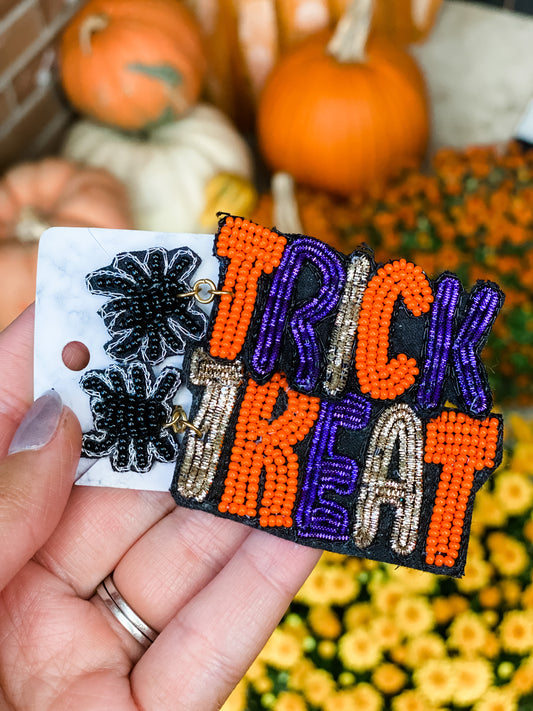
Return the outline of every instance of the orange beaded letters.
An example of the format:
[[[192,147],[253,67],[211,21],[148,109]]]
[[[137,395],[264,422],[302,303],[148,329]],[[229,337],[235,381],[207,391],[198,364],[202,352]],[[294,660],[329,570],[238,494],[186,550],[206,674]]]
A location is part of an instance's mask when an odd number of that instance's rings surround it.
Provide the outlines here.
[[[426,429],[425,462],[443,465],[434,503],[432,516],[426,541],[426,564],[451,567],[455,565],[462,543],[463,525],[476,471],[494,468],[499,436],[499,420],[495,417],[477,420],[461,412],[445,411],[438,417],[429,422]]]
[[[221,296],[210,342],[210,355],[233,360],[240,352],[244,343],[256,301],[258,280],[262,273],[270,274],[279,264],[287,240],[284,236],[249,221],[239,218],[227,217],[219,232],[217,240],[217,256],[230,258],[222,291],[233,292]]]
[[[375,399],[394,400],[412,385],[419,371],[415,360],[402,353],[389,361],[388,357],[390,324],[396,299],[401,295],[407,308],[415,317],[429,311],[433,298],[431,287],[421,268],[403,259],[385,265],[379,269],[368,285],[363,298],[358,327],[358,342],[355,361],[361,392]]]
[[[303,440],[313,426],[317,418],[320,405],[319,398],[298,393],[290,389],[284,375],[276,374],[267,384],[261,385],[250,379],[240,410],[223,494],[218,507],[219,511],[242,516],[256,517],[261,474],[265,469],[265,477],[258,522],[263,527],[292,527],[292,511],[296,497],[298,481],[298,457],[292,448],[296,443]],[[286,410],[275,419],[271,419],[281,389],[285,391],[288,402]]]
[[[190,342],[183,366],[193,401],[187,417],[194,427],[180,444],[171,491],[179,505],[205,510],[304,544],[454,576],[463,575],[474,496],[501,459],[503,419],[490,413],[492,399],[480,353],[505,296],[495,284],[480,281],[469,294],[452,273],[430,281],[419,267],[403,258],[378,266],[366,247],[346,256],[301,234],[283,235],[242,218],[223,215],[215,241],[215,253],[221,265],[220,282],[212,292],[218,299],[209,321],[208,354]]]

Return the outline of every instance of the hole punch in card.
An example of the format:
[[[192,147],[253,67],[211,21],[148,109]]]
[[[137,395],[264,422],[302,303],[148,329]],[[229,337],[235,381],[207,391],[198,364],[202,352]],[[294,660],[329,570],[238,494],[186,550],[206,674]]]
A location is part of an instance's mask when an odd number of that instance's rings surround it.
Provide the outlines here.
[[[212,303],[202,303],[192,298],[175,298],[177,293],[189,291],[192,284],[204,278],[218,283],[220,266],[213,253],[214,235],[181,235],[134,231],[55,227],[46,231],[40,242],[36,297],[34,391],[37,395],[52,387],[59,391],[64,401],[78,415],[84,434],[84,451],[78,471],[78,484],[167,491],[172,480],[175,456],[181,435],[174,438],[171,427],[162,431],[159,443],[153,431],[143,439],[141,430],[153,420],[158,424],[163,414],[170,422],[173,407],[180,406],[188,412],[192,397],[180,375],[188,340],[195,344],[205,336]],[[68,366],[74,352],[78,356],[86,352],[86,362],[82,370],[73,370]],[[166,368],[169,382],[157,380]]]

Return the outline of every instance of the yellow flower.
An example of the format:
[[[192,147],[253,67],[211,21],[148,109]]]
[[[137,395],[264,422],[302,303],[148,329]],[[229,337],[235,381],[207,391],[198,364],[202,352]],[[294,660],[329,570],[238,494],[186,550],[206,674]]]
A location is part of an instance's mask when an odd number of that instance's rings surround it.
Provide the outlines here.
[[[507,519],[507,515],[494,495],[490,492],[483,489],[476,494],[476,498],[473,516],[472,524],[478,524],[498,527],[504,525]]]
[[[520,599],[522,593],[522,589],[520,584],[515,580],[503,580],[500,584],[503,596],[505,600],[509,606],[513,607],[517,605]]]
[[[302,655],[302,647],[298,640],[293,636],[280,628],[276,628],[261,652],[259,656],[262,661],[276,668],[283,669],[289,669],[295,665],[300,659]]]
[[[273,707],[274,711],[307,711],[307,705],[304,699],[299,694],[288,691],[283,691],[278,696]]]
[[[318,564],[297,594],[296,599],[309,605],[345,605],[357,597],[360,587],[359,583],[353,575],[341,566],[337,565],[326,566]]]
[[[405,665],[407,657],[407,647],[404,643],[393,648],[389,652],[390,656],[393,662],[397,664]]]
[[[372,591],[374,604],[378,610],[384,614],[393,614],[398,604],[405,594],[405,591],[401,583],[394,581],[390,581],[376,587],[377,588]]]
[[[451,664],[448,660],[438,659],[433,659],[425,662],[420,666],[414,670],[413,678],[419,690],[430,703],[441,703],[450,701],[455,690],[455,679],[452,670]]]
[[[526,474],[520,472],[507,470],[503,472],[496,478],[495,485],[495,493],[496,497],[506,512],[510,515],[519,515],[529,510],[533,501],[533,484]]]
[[[382,692],[389,695],[397,694],[405,685],[407,681],[407,674],[397,666],[391,663],[385,663],[378,666],[374,671],[372,675],[372,683]]]
[[[307,678],[316,668],[312,662],[308,658],[303,658],[298,661],[291,670],[288,681],[289,688],[296,690],[303,690]]]
[[[346,561],[344,565],[346,571],[350,573],[356,580],[364,569],[364,561],[358,558],[354,557],[349,557]]]
[[[428,705],[428,702],[425,696],[421,694],[421,692],[417,690],[408,690],[397,696],[392,699],[392,711],[428,711],[433,707]]]
[[[255,691],[260,694],[265,694],[272,691],[274,685],[272,680],[269,676],[265,676],[252,682],[252,685]]]
[[[523,532],[525,539],[531,543],[533,543],[533,517],[532,517],[524,524]]]
[[[403,597],[398,603],[395,610],[395,619],[401,631],[406,635],[412,637],[422,634],[433,628],[434,624],[434,615],[430,603],[423,597],[412,596],[410,597]]]
[[[360,590],[360,586],[357,580],[350,572],[339,566],[332,566],[327,569],[327,582],[330,593],[329,604],[338,605],[345,605],[357,598]]]
[[[435,633],[432,633],[413,638],[408,642],[405,660],[405,664],[411,668],[415,668],[419,666],[425,661],[432,659],[440,659],[446,657],[446,647],[443,638]]]
[[[369,628],[370,634],[374,636],[376,640],[382,649],[390,649],[398,644],[401,636],[400,629],[396,621],[391,618],[384,616],[379,616],[371,621]]]
[[[495,567],[502,575],[510,577],[519,575],[527,568],[529,561],[528,556],[524,545],[520,542],[506,535],[504,544],[496,546],[492,551],[491,561]]]
[[[467,611],[458,616],[450,625],[449,632],[448,645],[452,648],[458,649],[465,654],[474,654],[483,650],[484,645],[486,644],[488,631],[480,616],[470,611]]]
[[[403,586],[405,591],[412,593],[423,593],[427,594],[433,592],[436,586],[437,578],[435,575],[403,566],[398,567],[388,566],[390,572],[390,576],[392,580],[399,583]]]
[[[495,633],[489,632],[488,634],[483,652],[486,657],[490,659],[496,658],[499,654],[501,650],[501,646],[497,637]]]
[[[346,555],[337,553],[329,551],[324,551],[320,559],[320,565],[326,564],[343,565],[348,559]]]
[[[347,668],[357,671],[364,671],[370,669],[375,666],[380,662],[382,654],[379,644],[367,630],[360,628],[347,633],[339,640],[339,657]]]
[[[533,443],[520,441],[516,443],[513,451],[513,455],[510,464],[513,470],[527,472],[531,472],[531,463],[533,460]]]
[[[495,586],[492,586],[483,588],[479,592],[479,600],[482,607],[487,608],[497,608],[501,601],[501,592],[499,588]]]
[[[486,541],[488,546],[491,553],[500,553],[504,552],[509,545],[516,541],[512,537],[500,530],[491,532],[487,537]]]
[[[474,535],[470,539],[468,549],[468,556],[471,557],[483,558],[485,554],[485,550],[481,541],[478,537]]]
[[[515,413],[509,414],[509,421],[515,438],[521,442],[533,444],[533,423],[526,419]],[[529,464],[532,462],[529,459]]]
[[[457,588],[464,593],[468,593],[480,590],[485,587],[489,583],[492,571],[491,565],[486,561],[480,557],[469,555],[465,567],[464,576],[457,580]]]
[[[350,630],[356,629],[369,623],[374,616],[375,612],[369,603],[356,603],[356,604],[349,606],[344,613],[344,623],[347,629]]]
[[[336,685],[332,676],[326,671],[322,669],[315,669],[307,675],[303,685],[303,691],[306,697],[313,706],[320,706],[329,696],[335,692]]]
[[[326,711],[381,711],[383,704],[383,698],[376,690],[366,683],[361,683],[350,689],[343,690],[332,694],[324,701],[322,708]]]
[[[320,637],[334,639],[338,637],[342,631],[342,626],[336,614],[329,606],[318,605],[311,608],[308,617],[308,621],[313,631]]]
[[[533,649],[533,612],[529,611],[513,610],[505,614],[499,627],[499,631],[503,649],[511,653],[524,654]]]
[[[533,609],[533,584],[529,584],[524,590],[521,598],[522,606],[526,609]]]
[[[357,704],[350,691],[338,691],[330,696],[323,704],[323,711],[359,711]]]
[[[467,609],[468,605],[467,601],[463,597],[455,595],[449,596],[437,597],[432,600],[432,607],[436,623],[440,625],[445,624],[451,620],[454,616]]]
[[[381,711],[383,704],[383,699],[380,693],[373,688],[370,684],[364,683],[360,683],[350,692],[356,704],[357,711]]]
[[[382,568],[383,564],[381,562],[374,560],[366,558],[362,560],[363,564],[363,569],[366,571],[376,571],[381,568]]]
[[[490,688],[479,701],[474,705],[474,711],[517,711],[517,704],[515,695],[511,688],[503,688]]]
[[[487,690],[491,684],[493,679],[492,666],[486,659],[470,659],[458,658],[452,661],[452,671],[455,681],[455,687],[452,699],[454,704],[460,706],[468,706],[480,699]]]
[[[437,597],[433,599],[432,604],[435,621],[438,625],[443,625],[450,621],[454,617],[460,613],[468,609],[468,600],[460,595],[450,595],[445,597]]]
[[[327,568],[319,563],[310,574],[303,585],[297,593],[295,599],[309,605],[321,604],[328,605],[330,594],[328,588]]]
[[[510,685],[512,689],[516,691],[521,696],[529,694],[533,691],[533,655],[523,661],[512,677]]]
[[[258,658],[256,658],[247,671],[245,675],[245,678],[253,682],[267,674],[266,665]]]
[[[303,641],[310,634],[306,625],[300,616],[294,613],[289,613],[286,617],[282,625],[283,629],[297,639]]]
[[[256,692],[260,694],[266,693],[272,690],[273,686],[272,680],[268,675],[265,664],[257,657],[246,673],[244,678],[251,683]]]

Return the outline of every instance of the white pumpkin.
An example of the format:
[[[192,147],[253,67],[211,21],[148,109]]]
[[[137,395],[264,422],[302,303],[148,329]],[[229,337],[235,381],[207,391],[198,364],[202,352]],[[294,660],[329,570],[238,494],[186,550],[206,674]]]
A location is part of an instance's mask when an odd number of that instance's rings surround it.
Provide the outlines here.
[[[124,183],[129,193],[136,228],[156,231],[205,232],[216,228],[217,218],[214,212],[211,225],[206,224],[205,217],[208,184],[220,173],[234,175],[241,184],[243,177],[247,182],[252,180],[253,164],[249,147],[222,112],[210,105],[200,103],[179,121],[166,124],[152,130],[144,137],[126,134],[105,126],[86,120],[80,121],[71,128],[63,148],[63,155],[87,165],[105,167]],[[231,212],[232,205],[221,202],[217,208]]]

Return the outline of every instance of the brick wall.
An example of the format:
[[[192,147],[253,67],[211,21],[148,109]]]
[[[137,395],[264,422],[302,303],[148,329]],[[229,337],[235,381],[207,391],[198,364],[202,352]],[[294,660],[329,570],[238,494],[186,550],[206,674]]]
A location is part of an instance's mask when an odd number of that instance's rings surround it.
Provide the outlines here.
[[[58,92],[57,70],[54,46],[57,37],[67,21],[84,0],[0,0],[0,171],[19,159],[30,158],[52,151],[57,147],[65,127],[72,114]]]

